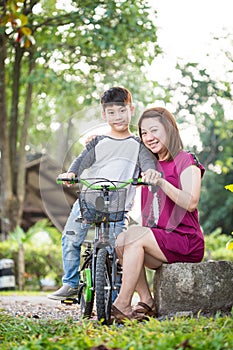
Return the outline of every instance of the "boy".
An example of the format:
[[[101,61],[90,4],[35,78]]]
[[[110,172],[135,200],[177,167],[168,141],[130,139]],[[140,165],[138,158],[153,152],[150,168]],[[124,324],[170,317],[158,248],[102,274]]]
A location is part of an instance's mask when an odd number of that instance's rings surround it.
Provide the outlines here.
[[[79,177],[85,169],[85,178],[106,178],[112,181],[123,181],[127,179],[139,176],[140,172],[149,169],[155,169],[155,157],[147,150],[138,137],[132,135],[129,129],[129,125],[134,112],[131,94],[127,89],[120,87],[114,87],[104,92],[101,98],[102,112],[103,117],[110,126],[110,131],[105,135],[97,136],[90,141],[79,157],[75,159],[69,168],[67,173],[60,174],[59,177],[68,178]],[[79,201],[77,200],[73,206],[72,210],[65,226],[62,237],[62,251],[64,274],[62,281],[64,286],[48,296],[50,299],[61,300],[68,298],[76,297],[78,292],[79,276],[79,271],[81,246],[87,234],[88,229],[90,225],[78,222],[77,219],[80,215]],[[124,220],[116,223],[111,223],[111,229],[117,235],[123,230],[127,223],[127,216],[126,214]],[[135,193],[135,187],[130,186],[127,193],[126,204],[126,210],[129,211],[132,206]]]

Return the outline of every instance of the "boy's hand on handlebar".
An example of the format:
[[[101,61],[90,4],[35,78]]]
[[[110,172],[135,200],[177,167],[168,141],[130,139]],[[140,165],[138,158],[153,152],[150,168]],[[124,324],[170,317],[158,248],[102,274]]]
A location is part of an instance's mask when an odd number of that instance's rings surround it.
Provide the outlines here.
[[[63,173],[58,175],[57,179],[62,179],[64,178],[72,180],[72,179],[76,177],[76,174],[72,172],[66,172],[68,173]],[[68,181],[63,181],[64,182],[62,183],[68,187],[70,187],[74,184],[72,184]]]
[[[151,185],[155,186],[158,185],[158,182],[162,175],[161,173],[153,169],[148,169],[148,170],[144,172],[141,174],[142,178],[142,181],[146,182]]]

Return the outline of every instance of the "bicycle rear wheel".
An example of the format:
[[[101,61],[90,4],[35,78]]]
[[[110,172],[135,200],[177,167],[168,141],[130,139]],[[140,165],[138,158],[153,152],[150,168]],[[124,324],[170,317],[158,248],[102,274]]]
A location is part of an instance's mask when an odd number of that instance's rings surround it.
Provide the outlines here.
[[[111,313],[112,294],[111,275],[111,264],[108,257],[108,253],[105,248],[101,248],[98,252],[96,262],[96,275],[95,286],[96,302],[97,318],[105,324],[109,324]]]

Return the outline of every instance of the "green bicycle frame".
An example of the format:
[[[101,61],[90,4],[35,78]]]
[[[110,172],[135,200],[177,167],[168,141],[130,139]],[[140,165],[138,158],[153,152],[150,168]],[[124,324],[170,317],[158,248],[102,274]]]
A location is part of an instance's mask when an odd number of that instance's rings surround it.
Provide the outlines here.
[[[89,268],[85,268],[84,272],[86,277],[86,283],[85,294],[85,298],[86,302],[91,302],[92,298],[93,291],[92,290],[92,282],[91,269]]]

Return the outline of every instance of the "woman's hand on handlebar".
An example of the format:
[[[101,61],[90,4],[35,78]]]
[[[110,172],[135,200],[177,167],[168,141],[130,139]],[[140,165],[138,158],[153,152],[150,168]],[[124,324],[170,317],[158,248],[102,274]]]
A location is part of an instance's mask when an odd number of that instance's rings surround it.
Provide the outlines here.
[[[144,172],[141,174],[142,178],[142,182],[143,181],[149,184],[154,186],[159,185],[158,181],[161,179],[162,175],[161,173],[153,169],[148,169],[148,170]]]
[[[76,174],[72,172],[67,172],[65,173],[59,174],[57,178],[58,179],[71,179],[71,180],[76,177]],[[63,181],[63,184],[67,186],[68,187],[70,187],[74,184],[72,184],[68,181]]]

